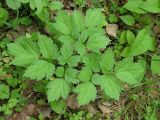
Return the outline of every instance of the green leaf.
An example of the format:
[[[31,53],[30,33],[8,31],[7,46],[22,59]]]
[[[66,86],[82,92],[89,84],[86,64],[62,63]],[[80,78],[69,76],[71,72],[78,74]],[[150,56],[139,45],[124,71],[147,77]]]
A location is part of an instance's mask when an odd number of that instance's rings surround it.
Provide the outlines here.
[[[41,35],[39,36],[38,45],[40,49],[40,53],[41,52],[43,57],[47,59],[56,59],[58,56],[58,49],[56,45],[54,44],[52,39],[47,37],[48,36]]]
[[[1,12],[0,17],[0,27],[2,27],[4,25],[8,18],[8,11],[3,8],[0,7],[0,14]]]
[[[17,105],[18,101],[17,99],[12,98],[10,99],[9,100],[7,106],[7,107],[11,109]]]
[[[79,80],[83,82],[87,82],[90,81],[92,74],[92,70],[88,67],[83,67],[81,71],[80,71],[78,76]]]
[[[63,65],[67,63],[70,67],[74,67],[77,66],[78,62],[81,60],[79,55],[73,55],[73,48],[67,44],[64,44],[61,49],[61,56],[59,56],[58,60],[61,65]]]
[[[61,49],[60,52],[61,50],[61,56],[59,56],[58,60],[61,65],[62,65],[66,64],[68,60],[73,54],[73,48],[68,45],[69,44],[64,44]]]
[[[96,8],[92,9],[87,10],[85,18],[85,23],[86,27],[101,27],[106,25],[105,17],[102,12],[102,9]]]
[[[29,39],[25,37],[20,37],[22,38],[17,39],[15,43],[12,43],[8,45],[8,50],[9,54],[14,56],[16,58],[11,62],[15,65],[20,66],[26,66],[31,64],[35,61],[38,60],[39,56],[39,53],[38,48],[36,44],[36,43]]]
[[[158,56],[154,55],[153,57],[152,55],[151,67],[152,73],[156,74],[160,74],[160,56]]]
[[[4,84],[0,84],[0,99],[4,100],[2,99],[8,99],[10,94],[9,90],[9,86],[8,86]]]
[[[55,22],[54,26],[56,29],[57,30],[62,34],[70,34],[71,30],[71,20],[69,19],[71,19],[69,15],[68,16],[67,12],[63,11],[59,11],[55,19],[56,20],[56,24]]]
[[[100,61],[100,55],[96,53],[88,53],[89,54],[85,54],[83,57],[82,55],[82,59],[86,67],[91,68],[93,72],[100,72],[99,59]]]
[[[92,77],[92,82],[96,85],[100,85],[101,83],[101,75],[99,74],[93,74]]]
[[[126,31],[123,31],[120,36],[119,44],[120,43],[121,44],[125,44],[127,40],[126,35]]]
[[[43,8],[47,6],[47,1],[43,0],[30,0],[30,6],[32,10],[33,10],[37,9],[36,13],[41,13],[43,9]]]
[[[55,66],[53,64],[43,60],[37,60],[39,61],[35,61],[32,65],[28,66],[24,74],[25,77],[28,77],[32,79],[41,80],[46,77],[46,78],[50,78],[53,74],[55,70]]]
[[[95,33],[101,35],[105,35],[105,31],[101,28],[97,27],[93,27],[89,28],[85,31],[83,31],[87,33],[87,36],[85,37],[90,37],[94,35]]]
[[[78,78],[77,80],[78,71],[76,69],[72,68],[68,68],[65,72],[65,79],[67,82],[75,84],[79,82]]]
[[[66,99],[69,94],[70,90],[70,86],[69,83],[68,83],[62,79],[56,79],[52,81],[51,81],[47,84],[48,92],[47,90],[48,101],[50,102],[55,101],[59,99],[61,97],[64,99]]]
[[[153,13],[160,13],[160,0],[146,0],[142,6],[141,5],[142,9],[144,9],[146,11]]]
[[[133,43],[132,43],[130,47],[127,48],[123,51],[122,56],[126,56],[124,57],[130,56],[134,56],[142,54],[149,50],[152,50],[152,52],[155,48],[155,39],[150,35],[150,31],[148,27],[145,28],[139,31],[137,36],[136,37],[136,38]]]
[[[117,23],[118,19],[118,18],[116,14],[109,14],[109,18],[108,19],[110,23]]]
[[[128,1],[123,7],[129,10],[130,11],[138,13],[142,13],[142,14],[147,12],[141,8],[143,6],[144,2],[143,0],[128,0]]]
[[[58,38],[61,42],[61,43],[69,45],[73,45],[75,41],[70,35],[62,35]]]
[[[48,6],[50,9],[51,10],[59,10],[63,8],[65,6],[61,3],[63,2],[57,1],[52,1],[54,2],[50,2]]]
[[[90,102],[95,100],[97,95],[96,87],[92,84],[94,83],[88,82],[86,83],[82,83],[77,86],[74,90],[74,93],[75,91],[78,95],[77,100],[78,98],[78,104],[80,105],[84,105],[89,103]]]
[[[18,10],[21,6],[20,1],[18,0],[6,0],[6,5],[7,3],[8,7],[14,10]]]
[[[127,58],[125,59],[124,59],[116,64],[115,70],[115,74],[117,78],[124,82],[126,82],[132,85],[132,84],[136,84],[140,82],[140,80],[141,82],[144,76],[145,70],[144,64],[143,66],[142,62],[133,63],[132,60],[133,59]]]
[[[79,55],[75,55],[73,56],[72,56],[68,59],[67,64],[71,67],[76,67],[78,63],[78,61],[79,63],[81,59]]]
[[[30,0],[18,0],[22,3],[25,3],[23,4],[29,3]]]
[[[72,29],[72,34],[76,36],[78,36],[80,31],[81,33],[83,31],[85,27],[84,22],[84,18],[81,14],[80,12],[76,11],[74,11],[71,17],[71,21],[72,25],[71,23],[72,28],[71,31]]]
[[[122,89],[119,82],[118,81],[114,76],[110,75],[102,75],[104,76],[99,76],[101,77],[97,80],[100,80],[96,82],[98,82],[98,84],[100,84],[101,89],[104,90],[105,94],[109,97],[113,99],[114,99],[118,100],[120,95],[120,93]]]
[[[81,54],[79,55],[82,56],[85,54],[86,50],[86,49],[85,45],[81,42],[76,42],[75,46],[75,50],[79,53],[77,54]]]
[[[127,30],[126,33],[126,38],[129,45],[133,45],[131,44],[133,43],[135,39],[135,35],[133,34],[134,33],[129,30]]]
[[[67,59],[73,55],[73,48],[70,46],[66,44],[64,45],[63,45],[60,51],[61,51],[61,55],[65,57]]]
[[[135,18],[133,16],[129,15],[122,15],[124,16],[120,16],[121,20],[126,24],[129,26],[133,26],[131,25],[135,24]]]
[[[88,32],[89,30],[90,29],[85,30],[87,29],[84,30],[79,34],[78,41],[82,43],[84,43],[86,40],[87,42],[87,40],[89,36]]]
[[[56,29],[55,25],[56,24],[48,21],[44,23],[47,25],[45,26],[47,31],[48,31],[49,34],[57,34],[55,35],[59,36],[62,34]]]
[[[37,14],[37,16],[42,22],[46,23],[50,21],[51,19],[50,13],[47,8],[43,8],[40,13],[38,12],[35,13],[36,16]]]
[[[101,34],[96,33],[98,34],[95,33],[94,35],[90,36],[90,37],[87,42],[87,47],[88,49],[93,51],[97,53],[99,53],[100,49],[104,49],[109,43],[110,42],[109,38],[108,38],[105,36]]]
[[[30,0],[29,3],[30,8],[33,10],[35,10],[36,6],[36,4],[34,0]]]
[[[99,60],[100,67],[103,73],[106,74],[111,71],[112,71],[115,63],[114,54],[111,48],[109,48],[102,56],[100,62]]]
[[[58,101],[54,101],[50,103],[51,109],[58,114],[63,114],[63,112],[66,108],[66,104],[64,100],[60,100]]]
[[[64,67],[60,66],[59,68],[58,66],[55,72],[56,76],[59,77],[63,77],[64,75]]]

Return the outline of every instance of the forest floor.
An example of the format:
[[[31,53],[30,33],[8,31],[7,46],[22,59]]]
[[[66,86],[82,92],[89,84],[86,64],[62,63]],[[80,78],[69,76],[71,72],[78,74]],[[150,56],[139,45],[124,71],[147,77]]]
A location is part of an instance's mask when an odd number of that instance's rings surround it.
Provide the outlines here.
[[[138,56],[139,58],[147,62],[145,75],[142,82],[132,86],[125,84],[120,96],[119,100],[114,100],[107,97],[97,87],[97,91],[100,91],[95,101],[83,106],[79,106],[75,94],[70,94],[65,101],[65,105],[61,104],[57,106],[49,104],[45,93],[44,82],[27,79],[22,79],[23,68],[19,67],[15,67],[12,63],[13,57],[8,54],[8,44],[15,42],[20,36],[29,36],[30,34],[39,32],[52,37],[51,28],[46,25],[45,20],[48,21],[48,13],[39,14],[35,14],[36,10],[32,10],[28,3],[26,4],[22,2],[20,7],[16,10],[16,2],[13,6],[5,3],[7,1],[11,1],[9,0],[0,1],[0,120],[160,120],[160,62],[156,64],[159,68],[150,68],[152,60],[151,58],[153,54],[160,55],[160,12],[153,12],[137,13],[133,11],[139,8],[136,7],[130,10],[122,8],[127,2],[127,0],[59,0],[58,3],[45,7],[49,8],[49,18],[53,21],[59,9],[62,9],[70,13],[75,10],[86,12],[85,11],[90,8],[102,8],[108,24],[102,28],[107,32],[105,33],[112,41],[110,46],[113,47],[115,53],[118,56],[127,45],[118,46],[118,42],[123,36],[124,31],[131,30],[135,35],[146,26],[151,26],[151,35],[156,41],[156,51],[144,51],[146,52]],[[2,15],[3,11],[1,9],[2,8],[6,10],[8,15]],[[52,2],[56,0],[44,0]],[[120,17],[127,15],[130,17]],[[14,0],[17,1],[25,1],[23,0]],[[124,57],[116,57],[120,59]],[[153,71],[157,71],[156,75]],[[146,45],[142,45],[142,47]]]

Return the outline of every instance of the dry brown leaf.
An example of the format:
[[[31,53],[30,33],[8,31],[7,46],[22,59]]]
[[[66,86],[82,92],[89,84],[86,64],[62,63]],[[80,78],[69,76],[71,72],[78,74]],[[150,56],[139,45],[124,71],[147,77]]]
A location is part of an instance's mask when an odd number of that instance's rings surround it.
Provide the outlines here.
[[[155,25],[153,28],[153,32],[156,34],[160,34],[160,25]]]
[[[86,107],[87,111],[93,115],[94,115],[98,112],[96,108],[94,107],[92,106],[94,105],[87,105]]]
[[[41,113],[42,114],[44,118],[50,118],[51,110],[49,107],[45,107],[44,106],[37,108],[38,113]]]
[[[99,107],[104,116],[109,116],[111,112],[111,109],[107,106],[101,104],[100,106],[99,104]]]
[[[28,120],[29,116],[38,115],[38,113],[36,109],[37,106],[33,104],[29,104],[27,105],[26,105],[20,113],[17,113],[13,114],[9,120]]]
[[[106,27],[106,31],[109,36],[116,37],[117,35],[118,25],[116,24],[108,24]]]
[[[68,107],[72,109],[78,109],[79,107],[77,100],[75,95],[71,95],[67,97],[66,103],[67,107]]]
[[[9,120],[28,120],[31,118],[29,117],[35,116],[39,116],[37,115],[42,114],[44,118],[43,119],[45,120],[46,118],[50,118],[51,110],[49,107],[44,106],[40,106],[32,104],[27,104],[29,105],[26,105],[20,113],[16,113],[11,116]]]

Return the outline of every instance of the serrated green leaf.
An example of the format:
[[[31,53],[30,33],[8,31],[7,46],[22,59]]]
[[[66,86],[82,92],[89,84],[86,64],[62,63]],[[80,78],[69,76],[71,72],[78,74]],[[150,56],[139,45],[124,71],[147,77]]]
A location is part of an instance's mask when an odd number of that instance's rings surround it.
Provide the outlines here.
[[[91,53],[87,54],[86,53],[83,57],[82,55],[82,59],[86,67],[90,68],[94,71],[92,72],[100,72],[99,59],[100,61],[100,55],[96,53]]]
[[[72,45],[73,45],[75,41],[70,35],[62,35],[58,38],[63,44]]]
[[[126,24],[129,26],[133,26],[131,25],[135,24],[135,18],[133,16],[129,15],[122,15],[124,16],[120,16],[121,20]]]
[[[74,67],[77,66],[78,62],[81,60],[79,55],[73,55],[73,49],[70,45],[66,44],[64,44],[61,49],[61,56],[59,56],[58,60],[61,65],[63,65],[67,63],[70,67]]]
[[[64,34],[70,34],[71,32],[71,20],[69,19],[71,19],[69,15],[68,16],[67,12],[63,11],[59,11],[55,19],[56,20],[56,24],[55,22],[54,26],[56,29],[57,30],[61,33]]]
[[[43,57],[47,59],[52,59],[50,60],[55,59],[58,57],[58,49],[56,45],[54,44],[52,39],[47,37],[48,36],[41,35],[39,36],[38,45],[40,49],[40,53],[41,52]]]
[[[117,78],[124,82],[126,82],[132,85],[132,84],[136,84],[140,82],[143,78],[144,77],[145,69],[144,65],[141,62],[133,63],[132,60],[133,59],[127,58],[125,59],[124,59],[116,64],[115,70],[115,74]]]
[[[6,5],[7,3],[8,7],[14,10],[18,10],[21,6],[20,1],[18,0],[6,0]]]
[[[60,66],[59,68],[58,66],[55,72],[56,76],[59,77],[63,77],[64,75],[64,67]]]
[[[101,28],[97,27],[93,27],[89,28],[85,31],[83,31],[87,33],[87,37],[93,36],[95,33],[101,35],[105,35],[105,31]]]
[[[59,101],[54,101],[50,103],[50,106],[53,111],[59,114],[62,114],[65,109],[66,109],[66,104],[64,100],[57,100]]]
[[[71,67],[76,67],[78,63],[78,61],[79,63],[81,59],[79,55],[75,55],[73,56],[72,56],[68,59],[67,64]]]
[[[84,43],[87,39],[89,35],[88,33],[89,31],[85,29],[85,30],[80,33],[78,39],[79,42]]]
[[[32,10],[35,10],[36,8],[36,13],[41,13],[43,9],[43,8],[47,6],[47,1],[43,0],[30,0],[30,6]]]
[[[85,18],[85,23],[86,27],[101,27],[106,25],[105,17],[102,12],[102,9],[96,8],[92,9],[87,10]]]
[[[50,9],[51,10],[59,10],[63,8],[65,6],[61,3],[63,2],[57,1],[52,1],[54,2],[50,2],[48,6]]]
[[[68,84],[65,80],[61,79],[56,79],[52,81],[50,81],[47,85],[48,90],[47,93],[48,101],[50,102],[55,101],[59,99],[61,97],[64,99],[66,99],[69,94],[70,90],[70,87],[69,82]]]
[[[30,0],[18,0],[22,3],[29,3]]]
[[[79,53],[77,54],[81,54],[79,55],[82,56],[85,54],[86,49],[85,45],[81,42],[76,42],[75,46],[75,50]]]
[[[13,98],[9,99],[7,106],[7,107],[11,109],[12,108],[16,106],[18,102],[18,100]]]
[[[92,72],[91,68],[87,67],[83,67],[81,71],[79,73],[78,77],[80,81],[85,82],[89,82],[91,78],[92,74]]]
[[[70,57],[73,55],[73,47],[70,46],[66,44],[64,45],[63,45],[60,51],[61,51],[61,55],[68,59]]]
[[[54,34],[58,36],[62,35],[61,34],[56,28],[55,25],[56,24],[48,21],[44,24],[46,24],[46,29],[50,34]]]
[[[100,84],[101,89],[104,90],[105,94],[109,97],[113,99],[114,99],[118,100],[120,95],[120,93],[122,89],[119,82],[118,81],[114,76],[110,75],[102,75],[104,76],[100,76],[98,83],[99,84]]]
[[[101,75],[99,74],[93,74],[92,77],[92,82],[96,85],[100,85],[101,83]]]
[[[4,84],[0,84],[0,98],[1,100],[6,99],[8,99],[10,94],[9,90],[9,86],[8,86]]]
[[[84,18],[82,14],[81,16],[81,13],[77,11],[74,11],[71,17],[71,21],[72,25],[71,23],[72,30],[71,28],[72,32],[73,37],[74,36],[78,36],[80,32],[82,32],[83,31],[85,27],[84,22]]]
[[[158,56],[154,55],[153,57],[152,55],[151,67],[152,73],[156,74],[160,74],[160,56]]]
[[[22,37],[18,39],[18,41],[17,39],[15,43],[12,43],[8,45],[8,50],[9,54],[13,55],[15,57],[13,61],[11,62],[15,65],[20,66],[26,66],[31,64],[35,61],[38,60],[39,56],[38,45],[37,47],[36,43],[29,39],[25,37]]]
[[[105,36],[101,34],[97,34],[95,33],[94,35],[90,36],[87,42],[87,47],[88,49],[93,51],[97,53],[99,53],[100,49],[104,49],[109,43],[110,42],[109,38],[108,38]]]
[[[74,90],[74,93],[75,91],[78,95],[77,100],[78,98],[78,104],[80,105],[84,105],[89,103],[90,102],[95,100],[97,95],[96,87],[92,84],[94,83],[88,82],[86,83],[82,83],[77,86]]]
[[[64,44],[61,49],[60,52],[61,50],[61,56],[59,56],[58,60],[61,65],[62,65],[66,64],[68,60],[73,54],[73,48],[67,44]]]
[[[55,66],[53,64],[43,60],[37,60],[39,61],[35,61],[32,65],[28,66],[24,74],[25,77],[28,77],[32,79],[41,80],[44,78],[50,78],[55,71]]]
[[[35,12],[35,13],[42,22],[46,23],[51,20],[50,12],[49,12],[47,8],[43,8],[39,14],[39,12]]]
[[[58,59],[59,64],[61,65],[65,65],[67,62],[67,58],[66,60],[63,56],[59,56]]]
[[[32,10],[35,10],[36,6],[36,4],[34,0],[30,0],[30,1],[29,5]]]
[[[109,48],[102,56],[100,62],[99,60],[100,67],[103,73],[103,74],[107,74],[108,72],[112,71],[115,63],[114,54],[111,48]]]
[[[77,80],[78,71],[76,69],[72,68],[68,68],[65,72],[65,80],[70,83],[73,83],[74,84],[79,82],[78,78]]]

